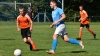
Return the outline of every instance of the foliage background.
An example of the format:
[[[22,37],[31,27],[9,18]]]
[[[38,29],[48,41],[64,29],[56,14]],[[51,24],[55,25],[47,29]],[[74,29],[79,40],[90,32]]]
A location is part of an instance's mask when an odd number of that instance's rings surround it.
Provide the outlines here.
[[[77,22],[79,18],[79,7],[78,9],[79,5],[83,5],[85,10],[88,12],[90,21],[97,22],[99,22],[100,20],[99,21],[100,15],[99,11],[100,13],[100,0],[64,0],[64,11],[67,17],[66,21],[74,21],[74,18]],[[51,16],[51,10],[49,5],[49,1],[51,0],[16,0],[16,2],[24,3],[31,2],[32,3],[32,7],[34,12],[34,16],[36,16],[37,12],[42,12],[43,14],[46,10],[47,13],[47,17],[48,16],[50,20],[51,18],[50,14]],[[18,14],[18,7],[23,6],[27,9],[28,5],[17,5],[17,11],[14,10],[14,5],[5,5],[7,4],[4,5],[0,4],[0,9],[1,7],[0,12],[0,19],[7,21],[8,20],[15,20]],[[14,0],[0,0],[0,2],[14,2]],[[58,6],[61,7],[61,5],[58,1]]]

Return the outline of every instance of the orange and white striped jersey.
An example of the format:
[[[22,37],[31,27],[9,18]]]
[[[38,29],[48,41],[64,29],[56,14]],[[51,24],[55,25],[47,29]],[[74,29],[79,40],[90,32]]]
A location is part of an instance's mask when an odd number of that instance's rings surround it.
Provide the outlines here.
[[[81,10],[83,11],[80,11],[80,17],[81,15],[80,21],[81,19],[81,24],[89,24],[88,15],[86,11],[85,10]]]
[[[30,24],[28,23],[32,22],[31,18],[26,14],[25,16],[19,15],[17,18],[17,23],[19,24],[22,29],[30,27]]]

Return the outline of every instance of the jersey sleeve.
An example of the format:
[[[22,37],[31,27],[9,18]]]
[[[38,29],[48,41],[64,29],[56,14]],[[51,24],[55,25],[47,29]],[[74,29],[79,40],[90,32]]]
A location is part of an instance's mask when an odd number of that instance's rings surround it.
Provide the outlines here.
[[[26,16],[29,22],[32,22],[31,18],[27,15]]]
[[[60,15],[64,14],[64,11],[61,9],[59,9],[59,13]]]

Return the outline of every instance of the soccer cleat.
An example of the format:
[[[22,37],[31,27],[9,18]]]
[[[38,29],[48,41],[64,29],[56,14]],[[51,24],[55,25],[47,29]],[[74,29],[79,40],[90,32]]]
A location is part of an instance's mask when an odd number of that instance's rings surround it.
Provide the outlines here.
[[[38,49],[34,49],[34,51],[40,51]]]
[[[47,54],[55,54],[54,50],[50,50],[45,52],[49,53]]]
[[[81,38],[76,38],[77,40],[81,40]]]
[[[37,48],[33,49],[32,46],[33,45],[30,45],[30,49],[31,51],[34,50],[35,51],[39,51]]]
[[[83,50],[84,48],[84,46],[83,41],[80,41],[80,45],[82,48]]]
[[[96,38],[96,34],[93,34],[94,38],[95,40]]]

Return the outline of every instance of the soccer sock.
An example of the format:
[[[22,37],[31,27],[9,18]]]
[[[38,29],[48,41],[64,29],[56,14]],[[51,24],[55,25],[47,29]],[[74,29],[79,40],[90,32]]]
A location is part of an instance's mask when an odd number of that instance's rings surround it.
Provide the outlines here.
[[[90,29],[88,31],[92,34],[96,34]]]
[[[54,50],[56,50],[57,43],[58,45],[58,40],[56,38],[54,41],[53,39],[52,46],[52,50],[56,51]]]
[[[32,46],[34,50],[37,50],[35,43],[32,43]]]
[[[69,42],[72,44],[78,44],[79,46],[80,42],[72,38],[69,38]]]
[[[79,38],[83,37],[82,36],[82,30],[80,30],[79,33]]]

